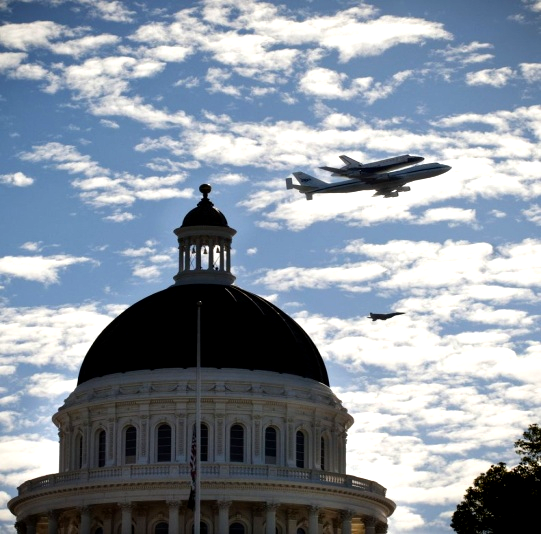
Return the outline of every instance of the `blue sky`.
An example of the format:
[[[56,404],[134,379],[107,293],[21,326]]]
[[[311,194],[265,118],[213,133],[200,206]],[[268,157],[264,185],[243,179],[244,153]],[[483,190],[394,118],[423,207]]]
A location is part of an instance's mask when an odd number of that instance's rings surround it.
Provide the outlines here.
[[[388,534],[450,534],[450,517],[473,479],[495,462],[517,463],[513,442],[541,416],[540,279],[541,1],[392,0],[383,2],[211,0],[196,2],[78,0],[0,1],[0,457],[0,532],[12,532],[14,519],[4,506],[24,480],[58,471],[57,433],[50,417],[74,388],[81,360],[98,333],[127,306],[172,284],[178,267],[174,230],[200,199],[199,184],[212,184],[211,199],[236,230],[232,268],[238,285],[272,301],[297,320],[312,337],[326,360],[332,387],[356,420],[348,439],[348,474],[377,480],[397,504]],[[387,200],[368,192],[317,196],[311,201],[285,187],[285,178],[300,170],[333,181],[320,165],[339,166],[341,153],[365,162],[401,154],[418,155],[453,167],[447,174],[411,184],[411,191]],[[388,322],[370,322],[368,312],[405,311]]]

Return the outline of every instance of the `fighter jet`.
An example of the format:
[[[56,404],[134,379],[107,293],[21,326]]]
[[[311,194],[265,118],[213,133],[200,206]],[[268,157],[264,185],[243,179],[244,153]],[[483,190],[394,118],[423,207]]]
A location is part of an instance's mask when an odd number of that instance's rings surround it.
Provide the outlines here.
[[[411,165],[412,161],[407,161],[420,157],[405,155],[363,165],[358,162],[354,162],[359,166],[337,169],[328,167],[324,170],[332,170],[334,175],[338,174],[347,176],[349,180],[337,182],[326,182],[302,172],[296,172],[292,173],[299,184],[294,184],[291,177],[286,178],[286,188],[297,190],[305,195],[307,200],[312,200],[314,193],[344,193],[368,190],[375,190],[374,196],[383,196],[384,198],[397,197],[400,192],[406,192],[412,189],[404,184],[415,181],[440,175],[451,170],[450,166],[438,163],[432,163],[416,165],[404,169],[387,172],[388,169]]]
[[[371,321],[382,320],[386,320],[398,315],[405,314],[405,312],[391,312],[393,313],[379,314],[370,313],[370,315],[366,318],[370,318],[373,320]]]

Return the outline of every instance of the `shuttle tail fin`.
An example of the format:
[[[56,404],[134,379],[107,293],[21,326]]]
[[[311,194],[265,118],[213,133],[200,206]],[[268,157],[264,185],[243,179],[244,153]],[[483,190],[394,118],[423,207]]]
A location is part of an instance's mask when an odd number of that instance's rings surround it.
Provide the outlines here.
[[[353,166],[358,167],[356,166],[362,167],[363,165],[362,163],[348,156],[344,155],[340,155],[339,158],[348,166]]]

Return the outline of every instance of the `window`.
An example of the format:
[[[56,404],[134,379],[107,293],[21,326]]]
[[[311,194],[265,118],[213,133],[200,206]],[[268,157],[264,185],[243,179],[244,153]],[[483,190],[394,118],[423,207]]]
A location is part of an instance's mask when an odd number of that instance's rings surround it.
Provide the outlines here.
[[[200,534],[207,534],[208,532],[208,526],[206,523],[202,522],[200,522]],[[192,534],[194,533],[194,525],[192,525]]]
[[[306,534],[306,531],[302,528],[298,528],[296,532],[296,534]]]
[[[277,433],[275,428],[271,427],[267,427],[265,431],[265,464],[277,464]]]
[[[83,468],[82,467],[83,457],[83,440],[82,436],[79,432],[76,438],[76,464],[79,469]]]
[[[230,432],[230,462],[244,462],[244,430],[242,426],[237,424],[232,426]]]
[[[208,425],[201,423],[200,432],[200,449],[201,447],[200,456],[200,460],[204,462],[208,461],[208,449],[209,451],[208,442]]]
[[[326,470],[325,459],[325,439],[321,436],[320,443],[320,464],[321,470]]]
[[[97,461],[98,467],[105,467],[106,451],[106,434],[104,430],[100,430],[98,434],[98,448]]]
[[[137,435],[137,431],[134,426],[130,426],[126,428],[125,434],[125,438],[124,459],[125,464],[132,464],[136,463],[136,451]]]
[[[297,431],[296,436],[296,466],[299,468],[305,468],[305,437],[302,431]]]
[[[171,442],[171,427],[167,424],[163,424],[158,427],[157,438],[157,462],[170,462],[172,449]]]
[[[244,525],[238,522],[237,522],[230,524],[229,530],[229,534],[244,534],[245,530]]]
[[[154,534],[168,534],[169,529],[168,527],[168,523],[162,521],[156,524],[154,530]]]

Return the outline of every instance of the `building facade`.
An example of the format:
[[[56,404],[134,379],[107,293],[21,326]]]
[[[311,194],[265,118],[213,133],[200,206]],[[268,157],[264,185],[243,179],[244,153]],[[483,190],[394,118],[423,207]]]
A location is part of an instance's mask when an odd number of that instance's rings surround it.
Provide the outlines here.
[[[324,361],[310,338],[292,318],[264,299],[237,286],[231,270],[231,242],[235,232],[208,198],[211,186],[201,185],[202,199],[175,231],[179,245],[179,269],[173,285],[132,305],[109,324],[91,346],[80,369],[77,386],[52,418],[59,431],[59,472],[24,482],[9,504],[19,534],[188,534],[194,532],[194,511],[189,502],[192,480],[194,435],[198,420],[198,500],[199,532],[206,534],[378,534],[387,532],[387,520],[396,507],[379,483],[346,474],[346,441],[353,419],[330,388]]]

